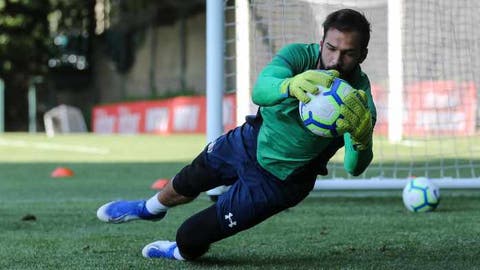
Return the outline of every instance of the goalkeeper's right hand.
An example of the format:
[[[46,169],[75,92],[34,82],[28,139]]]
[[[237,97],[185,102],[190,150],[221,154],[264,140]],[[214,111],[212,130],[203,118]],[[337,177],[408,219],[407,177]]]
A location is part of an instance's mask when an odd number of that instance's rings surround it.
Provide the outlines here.
[[[280,87],[281,93],[286,96],[292,96],[296,98],[304,103],[308,103],[310,99],[306,93],[316,94],[319,92],[318,85],[328,88],[331,84],[334,79],[339,76],[339,72],[335,70],[308,70],[291,78],[288,78],[283,81]]]
[[[372,116],[368,104],[366,93],[362,90],[354,90],[346,96],[343,103],[340,108],[340,113],[344,117],[337,120],[337,127],[342,133],[349,132],[352,138],[355,148],[359,150],[365,150],[371,141],[373,131]]]

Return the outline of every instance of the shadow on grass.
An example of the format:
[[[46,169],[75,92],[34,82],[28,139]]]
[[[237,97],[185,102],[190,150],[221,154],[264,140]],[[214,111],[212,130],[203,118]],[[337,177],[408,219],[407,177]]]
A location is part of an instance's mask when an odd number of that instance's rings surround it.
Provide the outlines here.
[[[438,245],[434,247],[424,246],[417,243],[398,243],[393,246],[382,244],[378,246],[360,247],[349,246],[337,247],[332,247],[307,254],[288,254],[276,256],[262,256],[249,254],[244,256],[239,255],[234,257],[226,258],[220,258],[206,257],[194,262],[188,262],[191,266],[209,269],[226,268],[242,269],[243,267],[247,269],[349,269],[430,269],[438,268],[449,269],[458,269],[457,267],[464,269],[476,269],[480,260],[474,251],[470,251],[454,250],[456,245],[448,246],[442,246]],[[479,243],[475,243],[471,248],[476,248],[480,247]]]

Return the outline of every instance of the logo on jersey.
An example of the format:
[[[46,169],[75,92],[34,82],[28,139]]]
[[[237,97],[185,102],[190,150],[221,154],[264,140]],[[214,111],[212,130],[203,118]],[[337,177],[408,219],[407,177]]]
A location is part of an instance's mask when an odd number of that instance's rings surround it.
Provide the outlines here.
[[[237,222],[233,220],[233,214],[229,212],[228,215],[225,215],[225,220],[228,220],[229,224],[228,225],[231,229],[232,227],[237,225]]]

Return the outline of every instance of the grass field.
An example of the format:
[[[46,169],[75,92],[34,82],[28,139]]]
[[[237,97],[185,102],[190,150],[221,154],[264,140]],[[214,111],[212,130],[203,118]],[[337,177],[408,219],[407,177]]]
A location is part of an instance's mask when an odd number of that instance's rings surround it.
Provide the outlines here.
[[[0,136],[0,269],[480,269],[480,216],[478,191],[458,191],[442,190],[442,200],[437,212],[425,214],[413,214],[406,211],[402,204],[400,191],[370,192],[315,192],[297,207],[279,214],[254,228],[213,245],[209,253],[197,262],[184,262],[144,259],[140,252],[144,245],[156,240],[174,238],[176,229],[189,215],[210,205],[211,201],[203,193],[195,202],[171,210],[166,218],[159,222],[135,222],[118,225],[105,224],[97,220],[95,212],[101,204],[117,198],[136,199],[153,195],[150,185],[158,178],[170,178],[203,148],[204,136],[61,136],[49,139],[42,135],[8,134]],[[76,172],[75,177],[64,179],[50,179],[50,172],[58,166],[68,166]]]

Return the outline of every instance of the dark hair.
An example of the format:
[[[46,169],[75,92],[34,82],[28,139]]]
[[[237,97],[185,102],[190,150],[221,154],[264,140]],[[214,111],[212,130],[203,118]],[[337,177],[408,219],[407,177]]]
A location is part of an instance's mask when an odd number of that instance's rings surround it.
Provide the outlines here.
[[[362,38],[362,42],[361,44],[363,48],[367,48],[370,38],[370,24],[363,14],[359,12],[352,9],[342,9],[329,14],[323,24],[324,33],[323,40],[325,37],[327,32],[330,28],[334,28],[342,32],[349,32],[354,31],[360,33]]]

